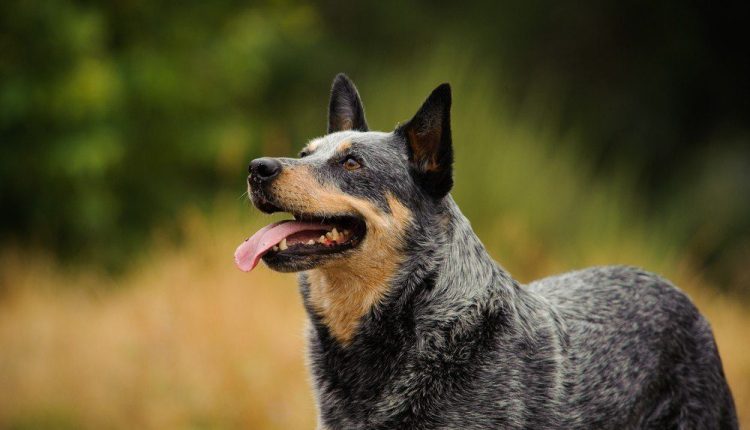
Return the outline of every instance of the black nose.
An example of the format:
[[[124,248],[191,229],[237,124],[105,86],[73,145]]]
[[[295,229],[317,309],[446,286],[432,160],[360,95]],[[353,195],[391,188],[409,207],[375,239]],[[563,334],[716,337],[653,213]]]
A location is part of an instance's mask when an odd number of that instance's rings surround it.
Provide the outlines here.
[[[252,161],[249,166],[249,172],[253,178],[255,178],[260,181],[267,181],[278,175],[282,169],[281,163],[277,160],[273,158],[263,157],[265,158],[259,158]]]

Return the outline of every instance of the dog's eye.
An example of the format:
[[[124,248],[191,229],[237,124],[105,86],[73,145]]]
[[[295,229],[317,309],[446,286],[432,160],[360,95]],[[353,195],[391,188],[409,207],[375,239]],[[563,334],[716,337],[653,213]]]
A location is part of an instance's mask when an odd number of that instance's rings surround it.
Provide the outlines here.
[[[349,156],[343,160],[342,164],[345,169],[351,171],[361,168],[361,166],[359,162],[355,159],[353,157]]]
[[[299,154],[299,158],[303,158],[309,155],[309,152],[306,150],[302,150]]]

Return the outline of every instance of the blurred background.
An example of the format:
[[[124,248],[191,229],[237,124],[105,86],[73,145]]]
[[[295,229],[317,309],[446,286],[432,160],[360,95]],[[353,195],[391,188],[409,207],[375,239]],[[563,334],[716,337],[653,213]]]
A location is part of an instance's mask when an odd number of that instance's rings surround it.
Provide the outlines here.
[[[253,210],[243,195],[247,163],[258,155],[294,156],[308,139],[324,134],[330,79],[344,71],[358,84],[371,128],[388,131],[412,115],[432,88],[447,80],[454,86],[453,128],[456,160],[454,196],[495,258],[520,281],[594,264],[634,264],[665,275],[688,292],[712,323],[743,423],[750,427],[750,101],[750,58],[744,36],[746,17],[739,2],[718,6],[703,2],[485,2],[437,5],[427,1],[403,2],[206,1],[160,2],[137,0],[94,2],[4,0],[0,10],[0,429],[159,428],[314,428],[315,412],[304,362],[303,312],[293,277],[259,269],[248,275],[234,269],[232,253],[237,244],[270,219]]]

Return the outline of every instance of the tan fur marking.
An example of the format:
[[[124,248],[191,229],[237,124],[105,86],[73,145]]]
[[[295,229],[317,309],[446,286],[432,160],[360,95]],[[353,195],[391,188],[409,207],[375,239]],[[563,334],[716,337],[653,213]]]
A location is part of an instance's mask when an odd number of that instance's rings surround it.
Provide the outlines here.
[[[351,148],[352,144],[351,140],[345,140],[339,144],[337,148],[336,152],[341,153],[342,153],[346,151]]]
[[[274,193],[289,209],[309,213],[356,213],[364,218],[367,228],[367,235],[355,252],[344,258],[336,260],[325,266],[308,271],[311,303],[329,328],[332,335],[343,344],[348,344],[357,328],[360,319],[379,303],[388,290],[389,283],[402,259],[400,252],[404,234],[411,220],[411,213],[401,202],[391,195],[387,196],[391,214],[385,213],[369,201],[351,196],[331,188],[320,186],[305,168],[295,167],[284,171],[277,180],[278,188],[274,186]]]
[[[303,150],[305,150],[311,153],[316,150],[319,145],[319,140],[313,140],[307,144]]]
[[[323,318],[333,336],[341,343],[348,344],[355,332],[361,318],[379,303],[388,290],[389,284],[401,260],[400,251],[404,231],[410,219],[410,212],[397,200],[389,195],[388,200],[392,214],[386,214],[368,204],[365,217],[367,221],[368,232],[365,240],[360,246],[357,253],[334,265],[308,271],[308,277],[310,284],[310,300]]]

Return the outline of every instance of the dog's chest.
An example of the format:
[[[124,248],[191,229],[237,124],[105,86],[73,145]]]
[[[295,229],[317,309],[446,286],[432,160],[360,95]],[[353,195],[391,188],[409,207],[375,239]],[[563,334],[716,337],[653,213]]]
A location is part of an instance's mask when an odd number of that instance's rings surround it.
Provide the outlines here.
[[[483,365],[486,361],[482,354],[468,346],[462,351],[463,357],[452,356],[450,351],[440,354],[421,354],[413,348],[379,348],[377,352],[357,350],[362,345],[353,345],[345,352],[333,348],[329,350],[317,342],[311,346],[311,365],[320,414],[323,421],[331,424],[331,428],[440,428],[448,423],[460,423],[463,415],[477,408],[479,404],[492,404],[491,397],[514,397],[502,386],[491,388]],[[492,416],[513,417],[513,402],[497,403],[484,415],[488,418]]]

